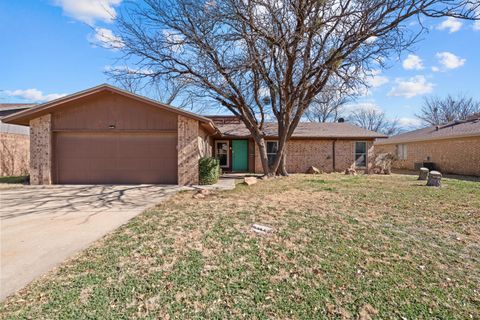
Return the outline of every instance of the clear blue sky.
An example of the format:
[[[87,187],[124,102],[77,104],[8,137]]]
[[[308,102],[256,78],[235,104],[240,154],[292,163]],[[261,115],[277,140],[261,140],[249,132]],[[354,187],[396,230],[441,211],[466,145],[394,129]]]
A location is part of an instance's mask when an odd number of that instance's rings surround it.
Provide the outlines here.
[[[0,102],[41,102],[91,87],[109,81],[103,71],[114,63],[120,51],[103,48],[95,44],[98,36],[107,35],[109,30],[113,28],[105,9],[109,10],[113,14],[123,5],[121,0],[24,0],[18,1],[0,0]],[[390,118],[399,117],[405,126],[418,124],[414,117],[425,95],[440,95],[464,93],[480,100],[480,23],[441,19],[427,20],[430,30],[416,46],[399,58],[388,62],[392,67],[383,71],[372,80],[373,87],[368,94],[349,106],[349,108],[377,108],[385,111]],[[95,29],[102,31],[96,34]]]

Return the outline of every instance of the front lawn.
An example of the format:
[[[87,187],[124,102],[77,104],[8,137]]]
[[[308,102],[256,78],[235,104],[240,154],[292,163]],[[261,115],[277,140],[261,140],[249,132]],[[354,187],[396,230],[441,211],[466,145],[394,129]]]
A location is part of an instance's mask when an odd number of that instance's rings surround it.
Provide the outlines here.
[[[402,318],[480,318],[480,182],[444,179],[445,187],[438,189],[426,187],[413,176],[347,176],[339,174],[325,174],[316,176],[300,175],[260,182],[250,187],[240,186],[235,190],[213,194],[203,199],[193,199],[191,193],[181,193],[165,204],[138,217],[47,276],[7,300],[1,307],[2,318],[107,318],[114,319],[151,318]],[[257,235],[249,229],[254,222],[275,228],[272,235]]]

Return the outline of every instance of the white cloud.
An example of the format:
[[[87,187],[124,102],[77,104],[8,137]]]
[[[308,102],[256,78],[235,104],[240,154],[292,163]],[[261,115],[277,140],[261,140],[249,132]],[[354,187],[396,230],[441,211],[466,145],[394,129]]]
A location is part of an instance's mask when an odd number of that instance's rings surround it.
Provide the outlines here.
[[[450,52],[440,52],[436,54],[437,59],[438,58],[439,62],[444,68],[449,69],[453,69],[458,68],[464,65],[467,59],[463,59]]]
[[[448,17],[437,26],[437,29],[440,30],[444,30],[448,29],[450,34],[458,31],[460,30],[462,26],[462,22],[458,19],[452,17]]]
[[[400,96],[410,98],[420,95],[429,93],[433,91],[433,84],[427,81],[424,75],[418,75],[405,80],[398,77],[395,81],[396,84],[387,95],[392,96]]]
[[[432,72],[439,72],[440,71],[439,67],[433,66],[431,68]]]
[[[155,72],[150,69],[149,69],[132,68],[128,66],[116,66],[106,65],[104,68],[105,71],[114,74],[121,74],[142,75],[153,75],[154,73]]]
[[[410,129],[418,128],[422,125],[422,121],[416,118],[415,118],[401,117],[403,118],[399,118],[399,123],[402,127]]]
[[[122,0],[54,0],[54,4],[62,8],[64,13],[65,14],[73,18],[91,25],[95,23],[96,20],[101,20],[106,22],[110,22],[116,17],[116,12],[114,7],[119,5]]]
[[[8,91],[10,90],[5,91],[8,96],[16,97],[33,102],[44,102],[54,100],[62,97],[66,95],[67,94],[60,94],[56,93],[48,94],[43,94],[43,92],[37,89],[33,88],[31,89],[20,90]]]
[[[349,114],[353,112],[364,111],[375,111],[380,112],[383,110],[374,102],[361,102],[357,103],[353,103],[347,104],[341,108],[347,114]]]
[[[173,31],[168,30],[164,30],[163,33],[165,40],[169,47],[173,52],[177,52],[181,50],[183,46],[184,38],[183,36]]]
[[[475,21],[473,25],[473,29],[476,31],[480,31],[480,20],[476,20],[478,21]]]
[[[420,70],[424,68],[423,66],[422,59],[418,56],[413,54],[409,54],[402,64],[404,69],[409,70]]]
[[[367,78],[367,85],[374,88],[379,87],[389,82],[389,81],[388,77],[384,76],[381,75],[381,70],[372,70],[371,74],[372,75]]]
[[[95,28],[95,34],[89,36],[88,38],[91,43],[98,46],[109,49],[120,49],[125,45],[121,38],[115,35],[112,30],[105,28]]]

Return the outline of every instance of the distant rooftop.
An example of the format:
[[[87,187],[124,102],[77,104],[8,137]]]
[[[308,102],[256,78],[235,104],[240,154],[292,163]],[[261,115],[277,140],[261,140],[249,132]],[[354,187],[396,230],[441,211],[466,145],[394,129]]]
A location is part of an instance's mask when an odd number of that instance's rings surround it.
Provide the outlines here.
[[[384,144],[403,143],[417,141],[437,140],[455,138],[476,136],[480,136],[480,113],[477,113],[464,120],[460,120],[452,121],[443,125],[436,126],[432,126],[408,132],[397,135],[377,142],[377,144]]]
[[[15,103],[0,103],[0,118],[5,117],[7,116],[23,110],[28,109],[36,105],[37,104]]]
[[[11,110],[18,109],[24,109],[35,106],[37,104],[29,103],[0,103],[0,110],[8,110],[13,109]]]

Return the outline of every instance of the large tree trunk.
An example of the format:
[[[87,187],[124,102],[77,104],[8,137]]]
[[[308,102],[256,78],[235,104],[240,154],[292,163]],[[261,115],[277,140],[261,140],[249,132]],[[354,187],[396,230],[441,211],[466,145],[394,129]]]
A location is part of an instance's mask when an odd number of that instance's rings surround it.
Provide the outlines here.
[[[279,125],[278,128],[278,147],[274,162],[270,168],[270,174],[272,175],[279,174],[284,175],[288,175],[285,164],[286,160],[285,158],[286,152],[287,135],[287,131],[285,130],[284,126]]]
[[[262,167],[265,176],[269,177],[272,176],[269,169],[267,152],[265,140],[263,137],[258,137],[254,135],[253,136],[253,137],[258,146],[260,159],[261,159]]]
[[[279,166],[277,172],[278,175],[287,176],[289,175],[286,168],[286,154],[287,156],[285,149],[281,158]]]

